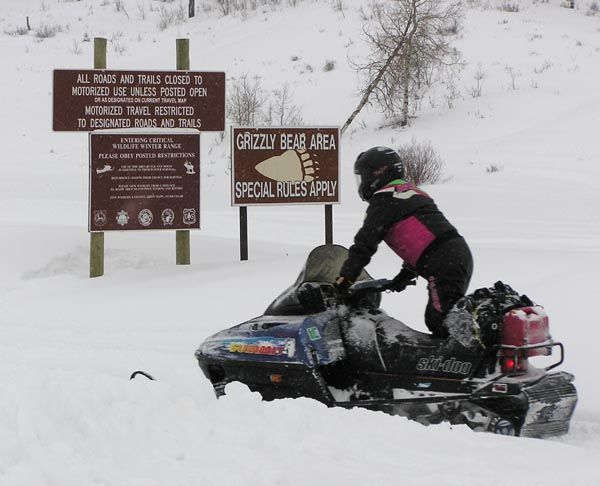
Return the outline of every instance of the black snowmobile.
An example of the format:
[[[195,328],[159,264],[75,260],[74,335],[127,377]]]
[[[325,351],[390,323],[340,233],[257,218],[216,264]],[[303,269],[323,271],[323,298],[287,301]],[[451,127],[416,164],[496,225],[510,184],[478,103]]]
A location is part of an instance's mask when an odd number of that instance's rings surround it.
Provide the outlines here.
[[[563,362],[563,344],[551,340],[544,310],[499,281],[493,288],[479,290],[463,299],[453,310],[475,316],[480,332],[474,342],[465,344],[451,336],[443,340],[410,328],[380,310],[381,293],[390,285],[388,280],[374,280],[364,271],[352,289],[352,299],[342,299],[333,288],[333,283],[347,254],[347,249],[336,245],[316,247],[310,254],[296,282],[276,299],[261,316],[211,336],[197,350],[196,355],[201,369],[213,385],[217,396],[221,396],[227,383],[240,381],[267,399],[310,397],[331,406],[362,407],[408,417],[424,424],[441,423],[466,424],[474,430],[539,438],[566,434],[577,400],[572,374],[547,372]],[[528,361],[532,356],[549,355],[558,349],[559,359],[545,368],[536,368]]]

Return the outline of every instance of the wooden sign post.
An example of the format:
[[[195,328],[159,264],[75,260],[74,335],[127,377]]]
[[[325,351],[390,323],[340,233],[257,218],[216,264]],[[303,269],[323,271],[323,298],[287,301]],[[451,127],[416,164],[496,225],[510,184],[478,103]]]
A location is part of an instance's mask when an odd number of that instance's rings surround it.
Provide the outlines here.
[[[190,240],[190,230],[176,230],[176,265],[189,265],[191,261]],[[188,71],[190,69],[189,50],[189,39],[182,39],[176,39],[176,69]]]
[[[333,206],[329,204],[325,206],[325,244],[333,244]]]
[[[90,278],[100,277],[104,275],[104,232],[90,232]],[[107,39],[96,37],[94,40],[94,69],[106,69],[107,49]]]

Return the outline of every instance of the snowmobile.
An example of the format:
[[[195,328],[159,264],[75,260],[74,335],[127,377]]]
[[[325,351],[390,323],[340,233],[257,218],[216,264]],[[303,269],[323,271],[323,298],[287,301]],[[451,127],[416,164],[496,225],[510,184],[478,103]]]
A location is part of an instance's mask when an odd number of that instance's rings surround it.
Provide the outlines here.
[[[335,291],[333,283],[348,253],[346,248],[336,245],[323,245],[312,250],[295,283],[272,302],[262,315],[205,339],[195,354],[200,367],[213,386],[217,397],[223,395],[226,384],[236,381],[243,383],[267,400],[286,398],[309,397],[331,406],[364,408],[404,416],[426,425],[444,422],[467,425],[473,430],[528,437],[543,438],[567,433],[577,400],[573,374],[549,371],[563,363],[564,346],[550,337],[547,317],[542,308],[499,282],[492,288],[479,290],[466,298],[481,325],[481,338],[473,345],[466,345],[452,336],[442,339],[413,329],[380,310],[381,293],[389,288],[389,280],[373,280],[365,270],[351,289],[351,299],[345,299]],[[529,361],[532,357],[550,355],[557,350],[548,366],[539,369]],[[509,299],[510,305],[489,305],[512,291],[518,298]]]

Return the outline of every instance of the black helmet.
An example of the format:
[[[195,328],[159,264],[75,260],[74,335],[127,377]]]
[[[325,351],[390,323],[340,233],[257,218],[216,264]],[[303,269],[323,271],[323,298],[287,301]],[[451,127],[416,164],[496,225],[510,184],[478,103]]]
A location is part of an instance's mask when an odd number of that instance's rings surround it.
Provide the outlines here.
[[[374,147],[362,153],[358,156],[354,165],[354,172],[357,178],[358,186],[358,193],[362,200],[368,201],[373,195],[378,190],[391,181],[404,178],[404,166],[398,153],[391,148],[379,146],[380,147]]]

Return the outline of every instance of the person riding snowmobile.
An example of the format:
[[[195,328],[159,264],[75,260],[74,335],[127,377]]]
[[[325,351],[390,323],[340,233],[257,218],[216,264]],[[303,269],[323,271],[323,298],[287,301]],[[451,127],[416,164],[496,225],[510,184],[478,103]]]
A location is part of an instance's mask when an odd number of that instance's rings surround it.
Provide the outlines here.
[[[339,292],[346,293],[377,250],[379,244],[384,241],[404,262],[401,270],[392,282],[391,290],[402,291],[408,284],[414,284],[418,275],[427,280],[429,297],[425,312],[425,323],[435,337],[446,338],[449,332],[443,324],[445,316],[459,299],[465,295],[472,275],[473,263],[471,252],[465,240],[439,210],[431,197],[413,184],[406,181],[404,164],[396,151],[386,147],[374,147],[359,155],[354,165],[354,172],[357,178],[359,197],[369,203],[363,225],[357,233],[335,284]]]

